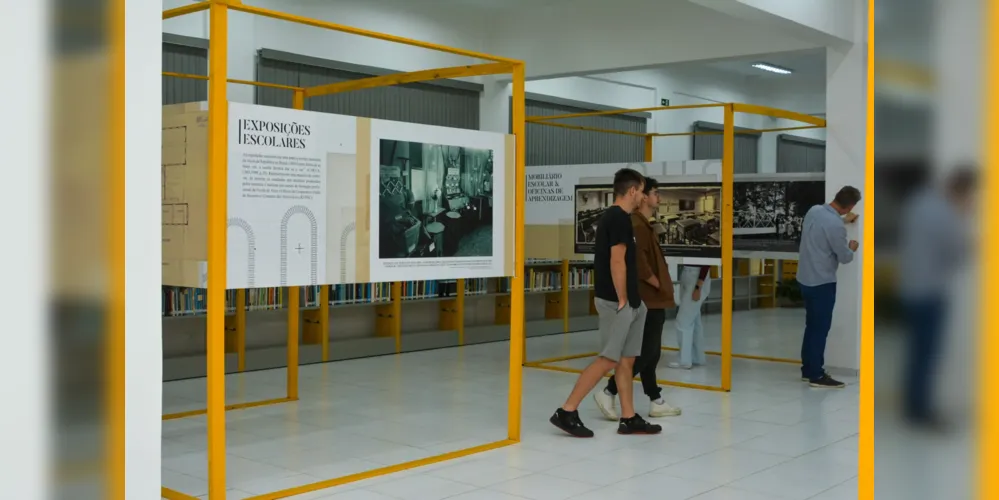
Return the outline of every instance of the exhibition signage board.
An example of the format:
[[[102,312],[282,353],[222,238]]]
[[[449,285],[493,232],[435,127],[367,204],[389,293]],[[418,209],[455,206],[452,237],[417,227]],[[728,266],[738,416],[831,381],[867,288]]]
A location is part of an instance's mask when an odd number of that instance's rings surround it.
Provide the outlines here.
[[[586,241],[577,224],[579,217],[577,189],[607,189],[616,171],[624,167],[630,167],[657,179],[664,188],[671,186],[679,193],[684,184],[695,183],[719,187],[716,200],[720,200],[720,162],[716,160],[682,161],[647,163],[545,166],[527,168],[525,211],[526,254],[528,258],[565,259],[586,259],[590,252],[587,246],[577,244]],[[807,174],[740,174],[734,176],[735,190],[733,194],[733,249],[735,257],[796,259],[800,236],[800,224],[804,214],[811,206],[824,203],[824,173]],[[673,219],[686,220],[690,214],[678,214],[698,197],[675,197],[675,208],[661,207],[657,217],[667,241],[682,243],[662,247],[668,255],[704,259],[720,259],[720,246],[714,247],[714,241],[720,243],[721,229],[714,220],[716,210],[720,222],[720,201],[711,206],[712,210],[694,216],[701,224],[690,222],[670,225]],[[613,203],[605,200],[589,199],[589,203]]]
[[[227,228],[227,288],[234,289],[430,279],[448,279],[508,276],[513,273],[512,200],[514,148],[513,136],[229,102]],[[202,288],[206,286],[207,115],[202,105],[164,106],[163,137],[163,284]]]
[[[657,190],[659,195],[659,206],[651,221],[664,257],[686,257],[716,259],[721,258],[720,212],[721,184],[706,182],[673,182],[660,184]],[[594,249],[596,226],[604,211],[614,203],[613,185],[577,185],[575,191],[575,252],[579,254],[592,254]]]

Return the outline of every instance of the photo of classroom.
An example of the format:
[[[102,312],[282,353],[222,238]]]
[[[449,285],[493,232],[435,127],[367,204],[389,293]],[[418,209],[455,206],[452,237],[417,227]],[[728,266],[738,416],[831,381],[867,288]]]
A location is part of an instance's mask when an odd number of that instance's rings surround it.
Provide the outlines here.
[[[699,247],[720,248],[720,184],[676,184],[674,185],[661,185],[658,190],[660,202],[655,218],[659,225],[658,231],[660,243],[667,255],[685,253],[681,247]]]
[[[403,258],[486,257],[493,254],[493,150],[382,139],[380,143],[379,172],[379,259]]]
[[[735,182],[733,197],[733,214],[734,218],[733,245],[736,250],[780,252],[798,252],[804,217],[810,208],[823,202],[825,185],[823,181],[752,181],[754,182]]]
[[[606,209],[614,204],[614,198],[613,187],[609,185],[602,186],[576,186],[575,191],[575,253],[592,253],[596,238],[596,230],[597,224]]]

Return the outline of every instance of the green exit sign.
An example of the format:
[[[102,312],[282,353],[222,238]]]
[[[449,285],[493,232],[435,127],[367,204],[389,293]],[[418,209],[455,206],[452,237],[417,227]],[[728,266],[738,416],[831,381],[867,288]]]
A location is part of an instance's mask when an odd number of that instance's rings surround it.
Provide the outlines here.
[[[669,106],[669,99],[667,99],[663,98],[662,100],[661,98],[661,106]]]

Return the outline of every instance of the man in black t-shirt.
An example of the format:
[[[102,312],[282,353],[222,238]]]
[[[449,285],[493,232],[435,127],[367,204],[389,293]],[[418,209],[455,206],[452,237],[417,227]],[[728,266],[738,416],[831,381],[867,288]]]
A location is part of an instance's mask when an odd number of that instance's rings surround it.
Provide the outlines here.
[[[594,261],[595,275],[595,304],[599,317],[599,330],[604,345],[598,356],[580,375],[569,397],[563,406],[557,409],[550,420],[553,425],[576,437],[593,437],[593,432],[582,423],[578,414],[578,406],[607,373],[614,369],[622,411],[618,429],[618,434],[656,434],[661,432],[661,426],[648,423],[634,411],[633,392],[633,367],[635,359],[641,352],[645,319],[647,310],[639,295],[636,258],[636,245],[630,213],[639,207],[643,199],[644,175],[634,170],[625,167],[616,173],[614,179],[615,203],[603,213],[597,224]]]

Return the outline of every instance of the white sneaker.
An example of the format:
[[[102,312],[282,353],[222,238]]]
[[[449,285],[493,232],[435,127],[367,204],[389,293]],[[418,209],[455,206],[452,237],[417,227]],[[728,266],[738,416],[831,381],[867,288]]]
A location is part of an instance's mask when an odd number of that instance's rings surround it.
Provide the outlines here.
[[[606,419],[613,421],[618,421],[619,419],[618,413],[616,409],[616,396],[609,395],[605,390],[600,389],[593,396],[597,406]]]
[[[672,407],[663,399],[661,404],[654,401],[650,402],[650,408],[649,417],[655,418],[673,416],[677,416],[681,414],[681,409],[677,407]]]
[[[681,369],[688,370],[692,369],[692,366],[688,365],[683,365],[678,362],[671,362],[668,364],[669,368],[677,369]]]

